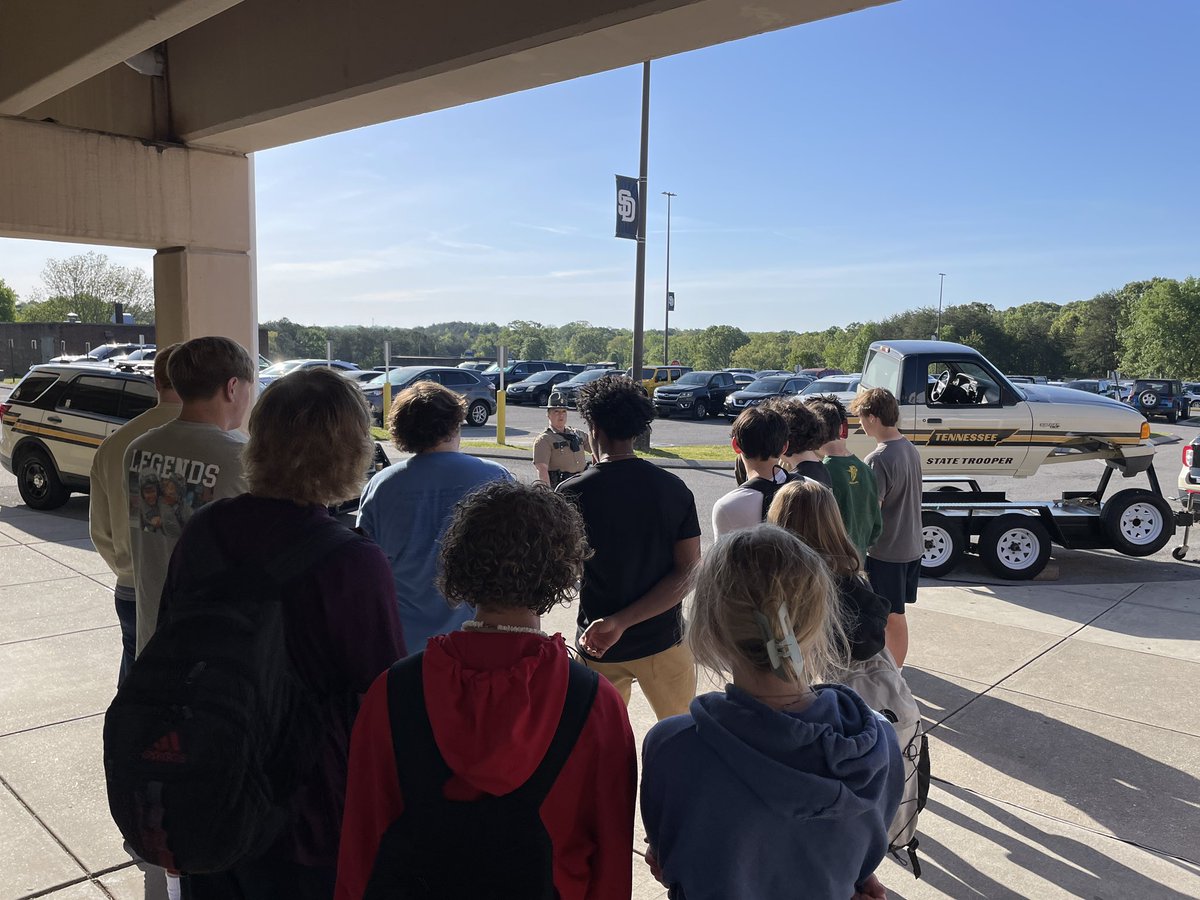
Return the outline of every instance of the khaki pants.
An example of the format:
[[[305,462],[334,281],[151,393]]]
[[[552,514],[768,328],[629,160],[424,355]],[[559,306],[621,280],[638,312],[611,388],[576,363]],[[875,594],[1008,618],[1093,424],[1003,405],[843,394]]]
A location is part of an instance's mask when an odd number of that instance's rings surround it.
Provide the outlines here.
[[[697,688],[697,678],[694,660],[690,650],[682,643],[663,651],[646,657],[620,662],[605,663],[592,660],[581,654],[579,658],[587,666],[607,678],[616,688],[628,706],[633,680],[637,681],[658,719],[687,713]]]

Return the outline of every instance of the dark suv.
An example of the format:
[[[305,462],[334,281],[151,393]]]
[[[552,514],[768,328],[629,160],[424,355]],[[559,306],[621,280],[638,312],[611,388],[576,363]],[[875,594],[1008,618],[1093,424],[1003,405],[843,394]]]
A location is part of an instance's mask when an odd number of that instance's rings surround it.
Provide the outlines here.
[[[1180,381],[1169,379],[1139,379],[1134,382],[1129,403],[1149,419],[1154,416],[1163,416],[1169,424],[1174,424],[1180,417],[1187,418],[1190,405]]]
[[[699,371],[686,373],[673,384],[655,389],[653,399],[657,415],[668,418],[673,412],[687,413],[698,419],[719,414],[723,408],[727,397],[739,388],[730,372]]]
[[[524,380],[534,373],[549,370],[561,371],[567,368],[562,364],[547,360],[519,360],[510,362],[504,370],[504,383],[506,387]],[[501,370],[498,364],[494,363],[479,374],[480,377],[489,382],[494,386],[499,387]]]

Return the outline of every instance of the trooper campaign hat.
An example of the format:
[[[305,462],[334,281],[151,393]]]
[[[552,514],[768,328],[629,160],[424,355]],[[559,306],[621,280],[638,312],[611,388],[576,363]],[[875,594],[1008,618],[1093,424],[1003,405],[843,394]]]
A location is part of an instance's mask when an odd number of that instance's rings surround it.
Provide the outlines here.
[[[547,400],[546,410],[561,409],[568,409],[569,407],[564,394],[555,388],[550,393]]]

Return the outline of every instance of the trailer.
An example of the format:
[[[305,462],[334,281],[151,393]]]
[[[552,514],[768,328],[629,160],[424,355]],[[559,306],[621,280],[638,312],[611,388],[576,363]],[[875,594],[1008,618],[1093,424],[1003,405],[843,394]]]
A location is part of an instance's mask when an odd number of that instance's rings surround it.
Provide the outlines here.
[[[1104,498],[1115,467],[1107,465],[1094,491],[1068,491],[1055,500],[1010,500],[1004,491],[984,491],[974,477],[933,476],[923,479],[922,526],[923,537],[922,576],[940,577],[952,572],[966,552],[976,552],[991,573],[1007,580],[1031,580],[1044,570],[1054,545],[1070,549],[1112,549],[1135,558],[1150,555],[1163,548],[1173,537],[1177,525],[1191,520],[1187,513],[1174,511],[1163,495],[1153,465],[1145,469],[1151,488],[1129,488]]]

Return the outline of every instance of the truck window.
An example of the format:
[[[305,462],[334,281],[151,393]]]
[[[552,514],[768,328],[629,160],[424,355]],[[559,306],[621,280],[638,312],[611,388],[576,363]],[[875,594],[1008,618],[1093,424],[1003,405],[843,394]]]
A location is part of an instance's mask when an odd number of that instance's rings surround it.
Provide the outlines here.
[[[929,362],[927,369],[926,403],[931,406],[999,405],[1001,398],[999,384],[988,371],[976,363],[962,360],[952,360],[942,361],[934,360]]]
[[[896,397],[900,398],[901,358],[878,351],[872,351],[861,378],[861,386],[865,389],[879,387],[887,389]]]

